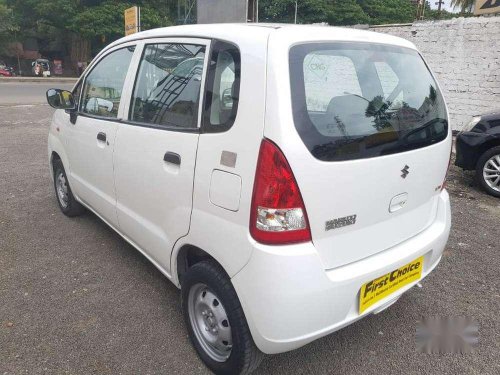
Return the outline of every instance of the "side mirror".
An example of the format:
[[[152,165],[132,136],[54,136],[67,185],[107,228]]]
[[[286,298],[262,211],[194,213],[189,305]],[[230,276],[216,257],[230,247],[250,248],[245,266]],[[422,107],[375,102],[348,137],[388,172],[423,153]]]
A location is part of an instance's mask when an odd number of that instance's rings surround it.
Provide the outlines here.
[[[56,89],[49,89],[46,94],[48,104],[52,107],[56,109],[74,110],[76,107],[72,93],[66,90]]]

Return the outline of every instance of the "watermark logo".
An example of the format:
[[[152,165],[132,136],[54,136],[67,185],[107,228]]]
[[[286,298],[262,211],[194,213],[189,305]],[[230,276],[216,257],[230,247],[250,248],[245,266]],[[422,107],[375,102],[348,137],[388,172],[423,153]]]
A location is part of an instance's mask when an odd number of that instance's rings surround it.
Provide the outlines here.
[[[422,318],[418,323],[416,331],[416,344],[418,352],[430,354],[439,354],[450,353],[467,354],[472,353],[478,343],[479,337],[479,326],[477,321],[469,317],[460,316],[452,317],[431,316]]]

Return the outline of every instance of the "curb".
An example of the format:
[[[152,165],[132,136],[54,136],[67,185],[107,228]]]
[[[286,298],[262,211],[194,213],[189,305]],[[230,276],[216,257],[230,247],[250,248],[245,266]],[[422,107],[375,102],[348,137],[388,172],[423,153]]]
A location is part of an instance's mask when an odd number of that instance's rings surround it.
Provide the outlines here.
[[[67,77],[46,78],[34,77],[0,77],[0,83],[11,82],[27,82],[34,83],[32,82],[41,83],[75,83],[78,79],[79,78]]]

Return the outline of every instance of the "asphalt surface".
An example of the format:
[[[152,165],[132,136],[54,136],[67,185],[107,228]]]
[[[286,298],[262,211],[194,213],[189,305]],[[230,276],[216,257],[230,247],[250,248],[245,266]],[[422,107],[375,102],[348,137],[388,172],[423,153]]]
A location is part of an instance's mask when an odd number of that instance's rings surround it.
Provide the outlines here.
[[[40,82],[23,82],[25,83],[2,81],[0,83],[0,106],[13,105],[42,104],[46,103],[46,99],[45,94],[48,89],[53,88],[59,88],[69,90],[73,88],[73,83],[64,82],[51,82],[49,77],[46,79],[40,79]]]
[[[0,107],[0,374],[185,374],[208,373],[189,343],[181,314],[179,291],[142,256],[95,216],[89,213],[74,219],[66,218],[58,209],[50,179],[46,153],[47,130],[52,111],[47,105]],[[367,318],[293,352],[266,357],[256,374],[332,374],[500,374],[500,301],[499,280],[500,248],[499,242],[500,200],[488,196],[474,186],[471,175],[453,167],[449,180],[453,214],[452,233],[441,264],[423,283],[423,288],[414,287],[385,312]],[[416,320],[429,315],[451,316],[464,315],[477,319],[480,325],[479,345],[472,355],[428,355],[415,352],[415,336]]]

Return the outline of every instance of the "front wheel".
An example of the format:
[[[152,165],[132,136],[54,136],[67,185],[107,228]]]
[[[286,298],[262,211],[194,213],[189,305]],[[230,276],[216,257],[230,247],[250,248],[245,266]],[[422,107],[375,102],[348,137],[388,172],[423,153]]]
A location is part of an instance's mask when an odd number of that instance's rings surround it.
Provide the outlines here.
[[[209,369],[218,374],[248,374],[257,368],[264,356],[255,345],[251,335],[239,300],[227,274],[218,264],[212,261],[203,261],[191,267],[183,277],[181,290],[183,314],[189,333],[190,338],[199,356]]]
[[[55,160],[53,164],[54,176],[54,187],[58,203],[61,210],[66,216],[72,217],[77,216],[81,214],[85,211],[84,207],[76,200],[72,193],[62,162],[59,160]]]
[[[476,179],[486,192],[493,196],[500,197],[500,146],[497,146],[490,149],[481,155],[478,161],[476,168]]]

